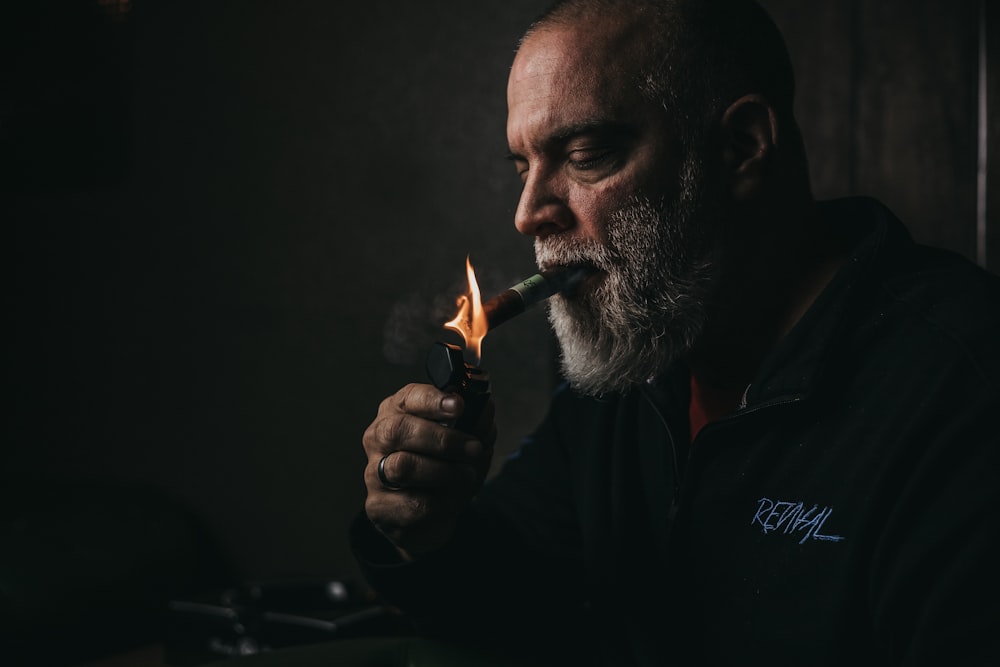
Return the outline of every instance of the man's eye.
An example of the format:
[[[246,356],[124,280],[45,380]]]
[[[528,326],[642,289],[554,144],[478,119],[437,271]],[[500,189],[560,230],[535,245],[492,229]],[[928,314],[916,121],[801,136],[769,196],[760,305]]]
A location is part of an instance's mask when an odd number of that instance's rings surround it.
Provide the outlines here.
[[[568,161],[573,168],[584,171],[594,169],[605,165],[613,160],[615,153],[611,150],[604,149],[602,150],[580,150],[571,152]]]

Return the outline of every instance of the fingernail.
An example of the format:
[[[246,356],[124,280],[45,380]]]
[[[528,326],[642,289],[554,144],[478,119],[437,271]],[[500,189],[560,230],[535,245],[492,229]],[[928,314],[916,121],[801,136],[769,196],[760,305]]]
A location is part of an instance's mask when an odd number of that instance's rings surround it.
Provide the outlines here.
[[[442,399],[441,403],[441,407],[443,411],[453,414],[457,412],[459,406],[457,398],[453,396],[447,396]]]

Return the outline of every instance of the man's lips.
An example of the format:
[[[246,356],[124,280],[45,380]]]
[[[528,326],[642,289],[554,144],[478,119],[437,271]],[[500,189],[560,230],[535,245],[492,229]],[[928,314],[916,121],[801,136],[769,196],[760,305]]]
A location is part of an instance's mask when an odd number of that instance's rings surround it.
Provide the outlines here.
[[[578,286],[575,295],[578,295],[583,292],[588,292],[597,288],[599,284],[607,278],[607,272],[595,268],[594,270],[588,273]]]
[[[560,296],[570,299],[577,297],[583,292],[588,292],[595,288],[600,281],[604,280],[607,276],[606,272],[592,264],[574,262],[565,264],[555,263],[548,264],[540,268],[544,270],[555,268],[561,268],[578,270],[585,274],[575,284],[571,290],[564,291]]]

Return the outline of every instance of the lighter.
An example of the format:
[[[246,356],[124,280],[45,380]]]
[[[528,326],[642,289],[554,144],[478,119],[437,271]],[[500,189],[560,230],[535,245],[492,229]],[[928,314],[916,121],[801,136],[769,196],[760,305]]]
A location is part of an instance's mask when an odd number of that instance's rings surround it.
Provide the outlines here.
[[[473,430],[490,398],[491,389],[488,374],[480,368],[472,365],[465,361],[461,347],[451,344],[438,341],[430,349],[426,362],[426,371],[432,383],[440,390],[457,393],[462,396],[465,406],[463,413],[457,420],[444,424],[469,433]]]

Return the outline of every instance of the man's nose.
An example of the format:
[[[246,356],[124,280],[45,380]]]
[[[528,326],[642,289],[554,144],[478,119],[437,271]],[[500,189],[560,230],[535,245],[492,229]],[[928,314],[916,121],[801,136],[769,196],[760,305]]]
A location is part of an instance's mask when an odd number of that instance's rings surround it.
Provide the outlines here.
[[[521,233],[530,237],[541,238],[564,231],[573,225],[573,214],[567,203],[565,195],[559,191],[558,185],[555,181],[540,174],[536,176],[529,176],[524,185],[515,215],[515,227]]]

